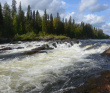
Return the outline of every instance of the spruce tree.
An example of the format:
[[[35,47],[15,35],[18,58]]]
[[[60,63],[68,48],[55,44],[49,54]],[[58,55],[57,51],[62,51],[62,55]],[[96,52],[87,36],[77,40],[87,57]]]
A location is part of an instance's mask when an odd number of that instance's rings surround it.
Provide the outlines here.
[[[5,26],[4,30],[4,34],[3,32],[4,37],[10,38],[8,37],[13,37],[14,33],[13,35],[12,27],[13,29],[12,25],[11,12],[10,6],[6,3],[5,2],[3,9],[3,13],[4,21],[3,19],[4,23],[4,28]]]
[[[42,29],[44,36],[47,32],[47,14],[45,9],[44,14],[42,21]]]
[[[17,12],[16,5],[17,4],[16,0],[12,0],[12,6],[11,4],[12,8],[12,16],[13,18],[16,12]]]
[[[53,29],[53,16],[54,15],[50,14],[50,27],[49,32],[50,34],[54,34]]]
[[[36,32],[38,35],[39,31],[42,31],[42,19],[40,15],[38,10],[37,9],[35,21],[35,26]]]

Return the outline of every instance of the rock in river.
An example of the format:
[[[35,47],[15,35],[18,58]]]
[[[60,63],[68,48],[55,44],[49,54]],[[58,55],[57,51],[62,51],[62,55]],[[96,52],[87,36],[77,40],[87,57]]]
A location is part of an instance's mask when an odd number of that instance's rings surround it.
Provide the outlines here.
[[[110,57],[110,48],[108,49],[101,54],[103,56],[107,55],[108,56]]]
[[[25,55],[29,55],[34,54],[42,50],[47,50],[54,49],[48,46],[50,45],[45,44],[41,46],[28,51],[26,51],[20,54]]]
[[[0,49],[1,50],[11,50],[13,48],[7,47]]]

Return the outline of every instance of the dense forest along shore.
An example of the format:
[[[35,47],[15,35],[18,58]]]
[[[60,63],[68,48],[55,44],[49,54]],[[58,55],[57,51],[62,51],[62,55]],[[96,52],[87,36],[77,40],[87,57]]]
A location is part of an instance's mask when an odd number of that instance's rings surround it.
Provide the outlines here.
[[[103,30],[96,27],[93,27],[91,24],[82,22],[80,23],[76,23],[74,19],[70,16],[68,20],[66,19],[68,18],[61,18],[59,13],[57,11],[56,16],[51,14],[53,13],[48,14],[46,10],[44,10],[44,14],[41,16],[38,10],[31,10],[31,6],[29,5],[27,5],[27,11],[23,11],[22,6],[22,2],[16,2],[16,0],[12,0],[12,4],[10,7],[9,4],[7,2],[3,5],[2,6],[0,2],[0,38],[10,38],[11,40],[15,40],[19,41],[24,40],[35,40],[41,38],[45,38],[43,37],[48,36],[52,38],[57,38],[55,37],[60,36],[59,38],[63,36],[64,37],[74,38],[83,39],[105,39],[109,38],[109,35],[105,35],[107,34],[103,33]],[[16,7],[16,4],[19,3],[19,7]]]

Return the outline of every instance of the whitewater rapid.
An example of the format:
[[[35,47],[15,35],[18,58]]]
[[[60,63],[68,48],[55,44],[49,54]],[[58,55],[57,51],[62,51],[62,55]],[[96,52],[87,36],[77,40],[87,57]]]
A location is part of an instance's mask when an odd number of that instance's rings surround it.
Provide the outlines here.
[[[25,57],[19,56],[20,57],[14,56],[16,57],[9,59],[11,58],[5,59],[7,58],[0,59],[0,93],[42,93],[45,88],[46,87],[50,84],[52,84],[58,81],[59,80],[63,80],[65,81],[64,84],[69,80],[68,75],[76,71],[80,71],[87,72],[93,69],[102,69],[101,64],[105,63],[105,59],[103,58],[100,59],[101,55],[100,54],[104,51],[109,48],[109,43],[104,42],[103,44],[102,41],[97,41],[93,43],[87,43],[84,45],[82,44],[86,42],[86,41],[82,41],[78,44],[74,43],[72,46],[71,44],[66,42],[62,43],[55,43],[57,44],[57,48],[53,47],[51,42],[47,42],[41,41],[42,42],[35,41],[31,42],[20,42],[16,44],[4,44],[0,45],[0,48],[5,47],[11,47],[14,49],[10,50],[6,50],[5,52],[1,52],[0,55],[5,55],[17,53],[21,53],[21,52],[33,49],[44,44],[47,44],[55,49],[51,50],[44,50],[47,52],[43,53],[38,53],[31,55],[23,56]],[[21,49],[17,49],[17,47],[24,47]],[[62,86],[62,90],[65,85]],[[92,56],[92,55],[96,55],[97,56]],[[87,41],[89,42],[91,42],[92,41]],[[77,75],[79,74],[78,72]],[[100,64],[99,62],[100,60]]]

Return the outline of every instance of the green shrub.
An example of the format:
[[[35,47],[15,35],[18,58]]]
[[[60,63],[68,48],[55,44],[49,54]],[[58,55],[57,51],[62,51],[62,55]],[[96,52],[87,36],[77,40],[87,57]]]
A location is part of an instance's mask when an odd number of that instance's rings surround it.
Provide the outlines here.
[[[69,37],[61,35],[57,36],[55,36],[54,39],[69,39]]]
[[[21,36],[17,33],[14,37],[13,40],[17,40],[15,41],[21,40]]]
[[[36,36],[37,35],[33,32],[28,32],[25,34],[21,35],[17,34],[14,36],[14,40],[18,41],[19,40],[32,40],[37,39]]]

